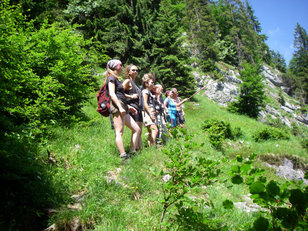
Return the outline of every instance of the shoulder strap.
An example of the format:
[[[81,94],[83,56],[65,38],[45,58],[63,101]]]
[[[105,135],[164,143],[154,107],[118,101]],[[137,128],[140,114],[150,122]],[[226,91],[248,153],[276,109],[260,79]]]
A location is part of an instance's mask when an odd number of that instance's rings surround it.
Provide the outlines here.
[[[143,96],[142,92],[134,82],[135,81],[133,81],[130,79],[131,84],[133,89],[135,89],[138,95],[139,102],[139,106],[144,112],[144,103]]]

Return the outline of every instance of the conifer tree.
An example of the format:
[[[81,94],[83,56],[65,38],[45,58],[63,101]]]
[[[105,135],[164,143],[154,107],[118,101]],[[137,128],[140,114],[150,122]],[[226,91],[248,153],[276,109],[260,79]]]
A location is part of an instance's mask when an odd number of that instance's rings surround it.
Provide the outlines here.
[[[287,69],[285,60],[281,53],[273,51],[271,51],[271,56],[272,62],[277,69],[282,72],[285,73]]]
[[[159,14],[156,22],[154,40],[155,45],[152,50],[152,60],[155,65],[152,69],[155,74],[158,78],[158,80],[162,82],[166,88],[176,87],[178,90],[180,95],[187,96],[191,94],[194,90],[194,79],[189,72],[190,70],[187,50],[183,46],[183,42],[181,38],[182,30],[179,30],[182,28],[180,23],[181,15],[178,15],[183,11],[178,9],[186,6],[179,4],[172,4],[170,0],[163,0],[161,3]]]
[[[196,0],[186,0],[186,20],[187,28],[189,32],[191,46],[191,50],[195,57],[199,58],[201,68],[205,71],[210,71],[214,70],[215,64],[217,60],[218,49],[215,45],[215,41],[218,33],[217,28],[218,30],[217,23],[211,13],[211,0],[204,1]]]
[[[304,101],[306,104],[308,101],[308,36],[306,30],[297,23],[295,30],[294,38],[294,42],[295,52],[294,51],[293,57],[290,63],[290,70],[297,78],[300,83],[300,89],[298,89],[301,94]]]
[[[265,98],[264,85],[262,82],[263,78],[260,74],[261,72],[261,68],[260,64],[255,65],[244,62],[243,64],[243,68],[240,72],[241,78],[244,81],[240,85],[240,93],[237,99],[237,101],[233,101],[228,107],[229,111],[235,112],[246,115],[253,118],[257,118],[261,110],[265,105]]]

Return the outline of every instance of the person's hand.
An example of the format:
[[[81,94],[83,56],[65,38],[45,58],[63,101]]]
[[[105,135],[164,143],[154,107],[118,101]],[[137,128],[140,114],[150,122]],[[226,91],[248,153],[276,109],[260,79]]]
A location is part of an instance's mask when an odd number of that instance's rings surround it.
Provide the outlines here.
[[[189,100],[189,98],[185,98],[184,101],[185,102]]]
[[[152,121],[154,122],[155,120],[155,115],[154,114],[150,114],[152,115],[150,116]]]
[[[138,94],[134,94],[130,97],[133,99],[138,99]]]
[[[119,111],[121,115],[121,117],[124,117],[126,115],[126,111],[122,108],[124,107],[120,107],[119,110]]]
[[[137,111],[134,107],[128,106],[129,111],[133,114],[135,114],[133,115],[137,114]]]

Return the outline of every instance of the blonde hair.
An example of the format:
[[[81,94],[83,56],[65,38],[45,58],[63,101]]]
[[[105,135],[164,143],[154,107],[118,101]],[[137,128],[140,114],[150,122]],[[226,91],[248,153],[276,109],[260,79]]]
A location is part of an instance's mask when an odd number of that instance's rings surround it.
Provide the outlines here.
[[[172,88],[171,91],[177,94],[178,94],[178,92],[176,88]]]
[[[106,71],[107,73],[107,77],[111,76],[112,75],[113,75],[118,78],[117,74],[112,70],[111,70],[108,66]]]
[[[152,75],[151,77],[150,73],[146,74],[142,77],[142,84],[144,88],[146,88],[145,84],[149,82],[149,80],[153,80]]]

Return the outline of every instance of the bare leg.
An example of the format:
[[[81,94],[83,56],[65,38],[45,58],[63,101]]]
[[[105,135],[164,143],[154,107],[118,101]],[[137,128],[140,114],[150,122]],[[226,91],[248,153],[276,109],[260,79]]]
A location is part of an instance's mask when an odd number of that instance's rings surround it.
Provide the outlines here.
[[[114,113],[113,121],[114,119],[115,136],[115,141],[118,149],[120,153],[121,154],[125,153],[125,149],[124,147],[123,140],[124,122],[124,117],[123,119],[118,111],[115,115]]]
[[[137,126],[138,125],[140,129],[140,133],[137,140],[137,144],[136,148],[137,150],[141,150],[142,148],[142,131],[143,123],[141,122],[137,122]]]
[[[148,139],[148,145],[150,146],[154,144],[155,144],[156,136],[157,138],[158,129],[156,125],[154,124],[152,125],[151,125],[147,127],[148,129],[149,134]]]
[[[137,124],[134,119],[133,120],[129,114],[126,114],[125,117],[125,124],[128,128],[132,130],[131,147],[130,146],[131,151],[135,151],[136,150],[138,137],[140,136],[140,129],[138,125]]]

